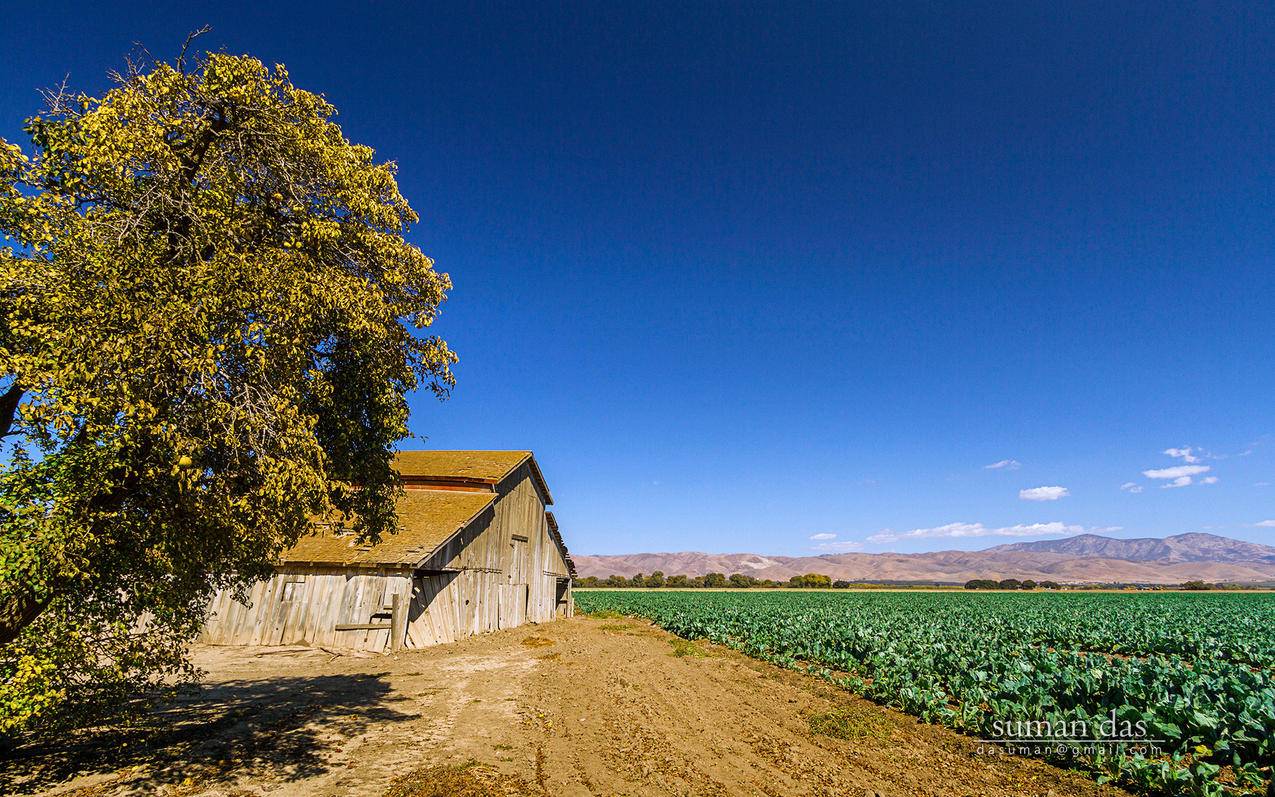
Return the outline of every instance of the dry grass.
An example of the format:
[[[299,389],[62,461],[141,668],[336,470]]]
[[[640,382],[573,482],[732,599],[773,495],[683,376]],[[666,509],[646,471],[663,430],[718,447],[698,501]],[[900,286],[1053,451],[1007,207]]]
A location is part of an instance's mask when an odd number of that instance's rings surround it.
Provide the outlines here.
[[[538,647],[551,646],[555,643],[551,640],[543,637],[535,636],[529,636],[521,640],[520,644],[527,647]]]
[[[889,734],[888,722],[879,712],[843,707],[834,709],[809,716],[808,721],[811,734],[844,740],[870,738],[882,738]]]
[[[491,767],[471,762],[465,764],[439,765],[421,768],[396,779],[382,797],[527,797],[543,794],[543,790],[532,785],[521,777],[506,775]]]
[[[672,655],[678,657],[705,657],[711,655],[696,641],[689,640],[677,637],[667,640],[673,649]]]

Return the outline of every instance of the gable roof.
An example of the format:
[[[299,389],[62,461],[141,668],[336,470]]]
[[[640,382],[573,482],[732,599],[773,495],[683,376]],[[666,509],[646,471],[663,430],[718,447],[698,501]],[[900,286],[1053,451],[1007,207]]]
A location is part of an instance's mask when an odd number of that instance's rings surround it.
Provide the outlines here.
[[[493,504],[498,496],[493,492],[477,492],[438,490],[407,490],[399,499],[396,506],[400,528],[396,534],[383,535],[377,545],[361,544],[353,533],[336,534],[331,526],[317,525],[315,534],[303,537],[291,548],[281,555],[281,562],[292,564],[329,564],[366,567],[380,565],[416,566],[444,542]]]
[[[525,450],[495,451],[469,450],[418,450],[398,452],[392,465],[407,484],[425,482],[465,484],[494,487],[524,463],[530,462],[532,478],[545,497],[546,506],[553,503],[551,494],[531,451]]]
[[[398,452],[392,466],[402,477],[437,478],[452,478],[463,479],[496,484],[533,455],[531,451],[415,450]]]

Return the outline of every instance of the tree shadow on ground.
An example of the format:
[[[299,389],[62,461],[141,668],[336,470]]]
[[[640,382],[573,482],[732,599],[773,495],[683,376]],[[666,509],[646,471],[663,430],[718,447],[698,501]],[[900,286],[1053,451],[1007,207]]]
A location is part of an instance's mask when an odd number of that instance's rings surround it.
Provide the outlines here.
[[[98,726],[50,740],[44,739],[19,746],[0,759],[0,792],[37,791],[82,775],[108,776],[110,784],[148,793],[166,784],[216,782],[243,775],[266,774],[278,780],[300,780],[328,771],[330,750],[375,724],[410,720],[416,717],[393,709],[393,704],[407,699],[393,694],[382,674],[349,674],[222,682],[178,698],[127,724]]]

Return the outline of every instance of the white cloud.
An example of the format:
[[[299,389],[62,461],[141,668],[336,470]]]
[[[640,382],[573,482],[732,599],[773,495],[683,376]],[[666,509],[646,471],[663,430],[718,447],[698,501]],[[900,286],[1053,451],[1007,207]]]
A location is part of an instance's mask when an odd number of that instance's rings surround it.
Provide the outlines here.
[[[1171,448],[1167,449],[1162,453],[1174,458],[1179,458],[1188,463],[1195,463],[1199,461],[1199,457],[1192,453],[1193,447],[1184,447],[1182,448]]]
[[[1145,477],[1152,479],[1176,479],[1185,476],[1191,476],[1207,472],[1211,470],[1211,466],[1201,465],[1183,465],[1166,468],[1146,470],[1142,472]]]
[[[835,542],[822,542],[812,546],[813,550],[821,551],[831,553],[853,551],[858,550],[862,548],[862,543],[855,541],[837,541]]]
[[[1251,442],[1242,450],[1235,455],[1238,457],[1245,457],[1250,455],[1256,451],[1259,447],[1263,445],[1269,440],[1270,436],[1269,434],[1262,436]]]
[[[1268,519],[1254,524],[1256,527],[1271,528],[1275,528],[1275,519]]]
[[[1019,490],[1019,499],[1034,501],[1053,501],[1070,495],[1068,488],[1060,486],[1042,486]]]
[[[810,535],[809,539],[813,541],[824,541],[836,539],[838,535],[835,533],[823,532]]]
[[[1254,483],[1253,487],[1263,488],[1271,486],[1271,483],[1268,481],[1259,481]]]
[[[1219,480],[1218,476],[1208,475],[1196,481],[1195,477],[1211,471],[1210,465],[1186,464],[1163,468],[1143,470],[1142,475],[1150,479],[1166,481],[1160,487],[1167,489],[1187,487],[1193,484],[1200,485],[1218,484]],[[1199,462],[1198,452],[1202,457],[1205,453],[1192,448],[1169,448],[1164,453],[1191,463]],[[1128,486],[1134,483],[1127,483],[1122,488],[1134,493],[1140,491]]]
[[[984,466],[984,469],[998,470],[1002,469],[1009,470],[1016,470],[1020,468],[1022,464],[1018,461],[1013,459],[1004,459]]]
[[[1025,524],[1003,527],[987,527],[981,523],[969,523],[957,522],[929,528],[922,528],[901,532],[885,530],[867,538],[867,542],[874,543],[896,542],[901,540],[998,536],[1009,537],[1076,534],[1084,532],[1084,527],[1056,522]]]
[[[1137,483],[1131,482],[1123,483],[1120,488],[1123,491],[1135,494],[1143,492],[1143,487]]]

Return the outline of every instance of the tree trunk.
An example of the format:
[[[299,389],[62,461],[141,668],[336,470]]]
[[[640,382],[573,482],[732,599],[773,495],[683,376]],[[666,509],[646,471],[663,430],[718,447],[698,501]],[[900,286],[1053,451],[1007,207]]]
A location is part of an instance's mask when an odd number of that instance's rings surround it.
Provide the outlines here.
[[[21,594],[11,596],[0,604],[0,646],[7,645],[17,638],[20,633],[40,616],[52,598],[52,593],[42,598],[25,592]]]
[[[15,383],[0,398],[0,423],[2,427],[0,431],[0,438],[6,437],[10,432],[16,416],[17,409],[24,391]]]
[[[0,645],[6,645],[13,641],[21,632],[43,612],[52,596],[41,598],[25,592],[20,594],[15,594],[0,602]],[[0,438],[8,436],[12,429],[18,406],[25,391],[15,383],[0,396]]]

